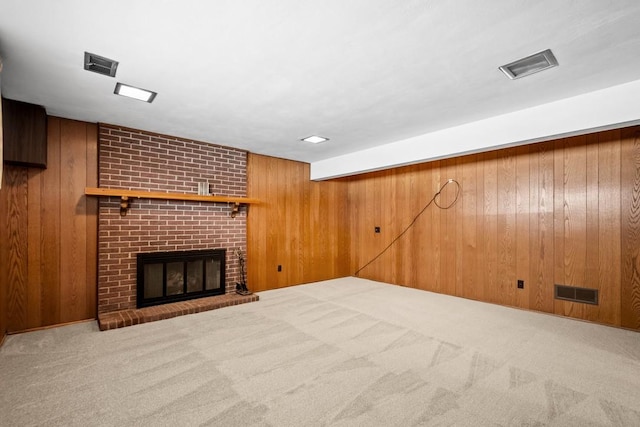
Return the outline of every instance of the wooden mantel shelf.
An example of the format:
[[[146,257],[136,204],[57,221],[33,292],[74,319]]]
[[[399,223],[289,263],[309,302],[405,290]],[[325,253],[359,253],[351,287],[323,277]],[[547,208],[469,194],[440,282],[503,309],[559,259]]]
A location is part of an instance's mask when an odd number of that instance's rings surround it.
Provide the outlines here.
[[[233,204],[231,215],[233,218],[238,211],[240,204],[256,204],[260,201],[252,198],[229,196],[211,196],[190,194],[155,192],[140,190],[134,190],[105,188],[85,187],[85,195],[89,196],[108,197],[120,197],[121,201],[121,215],[124,216],[129,208],[129,199],[134,198],[156,199],[169,200],[196,201],[214,203],[226,203]]]

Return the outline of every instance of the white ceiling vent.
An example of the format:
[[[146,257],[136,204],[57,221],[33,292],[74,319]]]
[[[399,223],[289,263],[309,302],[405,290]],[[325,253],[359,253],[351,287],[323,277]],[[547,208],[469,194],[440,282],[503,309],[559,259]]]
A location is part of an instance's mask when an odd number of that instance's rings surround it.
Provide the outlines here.
[[[84,69],[90,71],[94,72],[111,77],[115,77],[118,64],[118,62],[89,52],[85,52],[84,59]]]
[[[550,49],[545,50],[529,56],[499,67],[500,70],[511,79],[517,79],[557,66],[558,62]]]

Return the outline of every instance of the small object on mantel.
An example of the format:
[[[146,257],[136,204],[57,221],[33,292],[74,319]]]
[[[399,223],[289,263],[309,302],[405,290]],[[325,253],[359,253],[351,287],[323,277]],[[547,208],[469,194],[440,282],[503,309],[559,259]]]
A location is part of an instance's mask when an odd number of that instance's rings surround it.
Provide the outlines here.
[[[209,186],[208,180],[204,182],[198,182],[198,195],[210,195]]]
[[[233,218],[235,218],[239,212],[240,204],[237,202],[235,202],[232,207],[232,209],[230,213],[230,217]]]
[[[130,202],[128,196],[123,196],[121,197],[120,206],[120,216],[124,217],[124,215],[125,217],[130,206],[129,204]]]

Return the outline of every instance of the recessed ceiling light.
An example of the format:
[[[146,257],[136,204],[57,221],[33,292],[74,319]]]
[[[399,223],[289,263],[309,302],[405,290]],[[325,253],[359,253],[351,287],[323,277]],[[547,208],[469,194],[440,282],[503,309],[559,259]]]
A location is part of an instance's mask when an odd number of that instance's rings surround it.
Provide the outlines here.
[[[302,139],[302,141],[303,141],[315,144],[324,142],[330,140],[327,138],[315,135],[313,135]]]
[[[117,83],[115,88],[114,93],[119,95],[132,98],[150,103],[153,101],[157,94],[158,93],[146,90],[120,83]]]
[[[518,79],[556,66],[559,64],[550,49],[548,49],[526,57],[508,64],[499,67],[500,70],[511,79]]]

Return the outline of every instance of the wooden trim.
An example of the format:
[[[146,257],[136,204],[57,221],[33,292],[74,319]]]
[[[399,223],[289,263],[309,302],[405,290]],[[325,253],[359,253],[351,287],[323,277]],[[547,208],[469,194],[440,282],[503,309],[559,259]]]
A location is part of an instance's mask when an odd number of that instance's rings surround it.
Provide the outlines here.
[[[221,203],[259,204],[260,201],[253,198],[229,196],[210,196],[189,194],[154,192],[141,190],[133,190],[119,189],[103,188],[85,187],[85,195],[103,197],[119,197],[123,198],[127,197],[153,199],[192,201],[208,202],[213,203],[217,202]]]
[[[65,322],[48,325],[20,330],[12,331],[7,331],[6,335],[13,335],[31,332],[46,330],[60,327],[73,325],[83,323],[93,322],[97,322],[97,318],[92,318],[90,319],[85,319]]]

